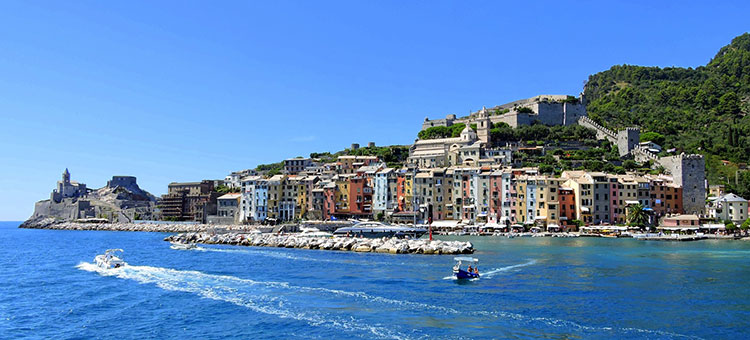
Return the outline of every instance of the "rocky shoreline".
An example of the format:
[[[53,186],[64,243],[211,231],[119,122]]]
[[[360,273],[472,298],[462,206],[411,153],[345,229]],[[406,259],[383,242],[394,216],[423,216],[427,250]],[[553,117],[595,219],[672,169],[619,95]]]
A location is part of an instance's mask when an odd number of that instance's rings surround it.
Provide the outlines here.
[[[169,242],[184,243],[219,244],[225,245],[294,248],[329,250],[384,253],[397,254],[443,254],[447,255],[472,254],[475,250],[471,242],[416,239],[378,238],[373,239],[337,237],[333,238],[312,237],[295,234],[283,235],[261,234],[227,233],[223,234],[195,233],[191,232],[168,236],[164,240]]]
[[[51,219],[27,221],[20,225],[18,228],[59,230],[83,230],[106,231],[156,232],[178,233],[195,232],[211,232],[216,230],[231,232],[247,232],[257,230],[259,226],[247,225],[222,225],[222,226],[203,224],[157,223],[116,223],[94,222],[83,223],[81,222],[62,222]]]

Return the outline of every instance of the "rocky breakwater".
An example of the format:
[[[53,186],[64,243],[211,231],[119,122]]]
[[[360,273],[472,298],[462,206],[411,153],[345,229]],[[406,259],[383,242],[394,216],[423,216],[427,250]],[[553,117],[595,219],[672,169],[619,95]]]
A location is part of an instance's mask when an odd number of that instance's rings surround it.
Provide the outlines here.
[[[90,219],[84,222],[69,222],[57,220],[53,218],[35,220],[33,224],[28,221],[19,226],[20,228],[39,229],[68,230],[86,230],[109,231],[129,231],[152,232],[184,233],[189,232],[211,232],[219,229],[223,231],[236,232],[246,232],[252,230],[256,230],[256,226],[234,225],[224,225],[220,226],[203,224],[159,223],[117,223],[101,222],[96,219]]]
[[[246,246],[295,248],[329,250],[399,254],[470,254],[475,251],[471,242],[416,239],[380,238],[373,239],[340,237],[328,238],[303,236],[298,234],[280,235],[262,234],[226,233],[225,234],[195,233],[191,232],[168,236],[164,240],[169,242],[188,243],[215,244]]]

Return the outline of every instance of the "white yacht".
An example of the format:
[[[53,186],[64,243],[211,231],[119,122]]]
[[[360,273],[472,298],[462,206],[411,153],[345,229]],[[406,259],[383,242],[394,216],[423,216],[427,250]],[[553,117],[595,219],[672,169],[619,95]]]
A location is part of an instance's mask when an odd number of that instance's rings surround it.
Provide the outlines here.
[[[307,237],[332,237],[333,235],[332,233],[328,232],[321,231],[317,228],[311,227],[304,227],[300,228],[301,232],[298,236]]]
[[[123,252],[123,249],[107,249],[103,255],[97,255],[95,258],[95,262],[97,266],[101,268],[108,269],[119,268],[128,264],[114,254],[117,252]]]
[[[367,221],[365,222],[360,222],[350,227],[342,227],[334,231],[334,236],[359,237],[371,238],[392,237],[403,238],[407,237],[412,238],[419,238],[428,231],[425,228],[390,225],[379,222]]]

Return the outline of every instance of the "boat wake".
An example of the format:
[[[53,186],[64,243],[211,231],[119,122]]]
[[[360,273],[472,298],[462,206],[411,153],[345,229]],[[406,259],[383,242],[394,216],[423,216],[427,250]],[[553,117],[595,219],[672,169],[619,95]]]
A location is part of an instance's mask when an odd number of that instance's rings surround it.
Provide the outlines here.
[[[334,332],[344,331],[353,336],[367,338],[392,339],[426,338],[419,328],[407,325],[370,323],[366,320],[346,314],[342,306],[367,309],[370,313],[400,314],[418,317],[464,316],[468,315],[488,325],[511,322],[523,327],[538,327],[540,323],[557,332],[574,329],[586,334],[606,335],[613,337],[629,334],[643,334],[665,338],[690,338],[683,335],[665,332],[630,328],[598,327],[583,326],[574,322],[550,318],[541,318],[499,311],[464,311],[449,307],[383,297],[362,292],[316,287],[297,286],[286,282],[268,281],[259,281],[232,276],[211,274],[196,271],[144,266],[127,266],[115,269],[102,269],[92,263],[81,262],[75,268],[105,276],[134,281],[143,284],[152,284],[162,289],[190,293],[205,298],[231,303],[259,313],[300,321],[314,327],[322,327]],[[530,264],[521,264],[498,269],[508,270]]]
[[[303,261],[327,263],[346,264],[371,264],[371,262],[362,259],[361,256],[380,256],[383,254],[374,254],[344,253],[349,258],[345,259],[340,259],[320,258],[305,256],[301,256],[290,254],[299,252],[301,250],[295,249],[264,250],[255,248],[242,249],[238,248],[218,248],[202,246],[197,246],[197,247],[189,250],[205,252],[228,253],[233,253],[257,255],[279,259],[298,261]],[[399,265],[409,266],[414,264],[409,262],[400,262]]]
[[[481,273],[482,277],[487,278],[491,278],[496,274],[503,272],[512,270],[514,269],[532,265],[537,263],[537,261],[533,259],[529,261],[524,263],[503,267],[494,269]]]
[[[467,281],[473,281],[478,280],[481,278],[492,278],[496,274],[514,269],[531,265],[538,263],[536,260],[527,261],[529,262],[508,266],[494,269],[484,272],[480,272],[481,276],[480,278],[472,279]],[[446,280],[457,280],[454,274],[451,276],[447,276],[442,279]]]

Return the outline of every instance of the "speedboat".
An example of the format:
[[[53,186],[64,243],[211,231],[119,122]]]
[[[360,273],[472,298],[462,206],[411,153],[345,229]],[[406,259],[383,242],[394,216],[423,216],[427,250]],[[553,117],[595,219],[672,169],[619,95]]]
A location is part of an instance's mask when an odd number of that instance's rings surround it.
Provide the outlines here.
[[[95,262],[98,267],[106,269],[110,269],[119,268],[128,264],[114,254],[117,252],[123,252],[123,249],[107,249],[103,255],[97,255],[95,258]]]
[[[186,243],[174,242],[170,242],[171,244],[170,248],[172,249],[179,250],[188,250],[196,248],[196,244],[194,243]]]
[[[453,268],[453,272],[457,279],[468,279],[479,278],[480,276],[477,269],[478,263],[478,259],[471,257],[455,257],[454,259],[456,263]],[[469,263],[468,268],[463,270],[461,267],[464,261],[465,262]],[[471,268],[472,264],[475,265],[473,269]]]
[[[333,236],[333,234],[328,232],[321,231],[317,228],[311,227],[303,227],[302,229],[301,227],[301,232],[298,236],[307,237],[323,237],[328,238]]]
[[[397,226],[376,222],[369,221],[367,222],[360,222],[350,227],[345,227],[339,228],[334,231],[334,236],[358,237],[373,238],[389,237],[404,238],[419,238],[427,232],[427,229],[402,226]]]

